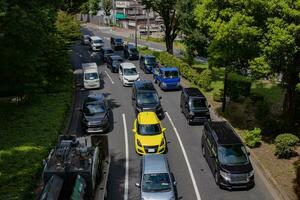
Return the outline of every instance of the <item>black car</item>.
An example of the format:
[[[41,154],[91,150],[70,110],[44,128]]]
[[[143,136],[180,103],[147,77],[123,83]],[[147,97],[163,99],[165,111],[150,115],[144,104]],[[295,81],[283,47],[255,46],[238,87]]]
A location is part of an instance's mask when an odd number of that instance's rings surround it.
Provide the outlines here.
[[[203,156],[205,157],[210,168],[214,176],[216,184],[221,188],[231,189],[250,188],[254,187],[254,172],[246,148],[243,143],[239,137],[235,132],[228,122],[224,121],[218,122],[205,122],[201,142]]]
[[[139,53],[137,49],[134,45],[130,44],[128,44],[124,46],[124,57],[125,59],[134,60],[138,60],[139,58]]]
[[[207,101],[204,95],[196,88],[183,88],[182,91],[181,95],[180,104],[181,111],[187,119],[189,124],[192,124],[203,123],[206,121],[210,121],[211,119],[209,109],[210,105],[207,104]]]
[[[120,63],[124,62],[123,61],[122,57],[118,55],[111,55],[113,56],[109,56],[107,60],[107,66],[111,71],[112,72],[118,73],[117,72],[119,71]]]
[[[110,48],[108,48],[104,47],[100,49],[100,56],[104,63],[105,62],[106,62],[109,56],[114,55],[114,51]]]
[[[95,133],[99,133],[104,132],[108,130],[110,126],[109,124],[110,114],[110,108],[106,99],[103,94],[89,94],[84,101],[83,106],[81,110],[82,114],[82,126],[85,130],[86,132],[90,134]]]
[[[140,81],[135,81],[133,85],[132,96],[132,103],[135,110],[136,114],[143,111],[152,111],[156,113],[158,117],[162,118],[164,117],[164,113],[161,104],[160,100],[161,98],[156,91],[152,82],[148,80],[138,80]]]
[[[142,70],[146,73],[152,73],[152,69],[157,67],[158,65],[157,60],[156,62],[156,57],[151,55],[143,55],[140,57],[140,61],[139,65]]]
[[[111,37],[111,41],[110,39],[111,44],[111,48],[115,50],[119,50],[117,49],[123,50],[124,48],[124,43],[122,38],[118,37]]]

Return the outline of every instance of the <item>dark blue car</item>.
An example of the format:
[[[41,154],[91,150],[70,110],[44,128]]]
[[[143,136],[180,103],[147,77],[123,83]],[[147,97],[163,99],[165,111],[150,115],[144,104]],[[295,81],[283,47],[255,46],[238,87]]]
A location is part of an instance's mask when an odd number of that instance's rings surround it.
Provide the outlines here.
[[[162,90],[176,90],[181,88],[180,83],[180,79],[179,70],[175,67],[163,67],[161,68],[154,68],[153,70],[153,74],[154,82],[157,83]]]

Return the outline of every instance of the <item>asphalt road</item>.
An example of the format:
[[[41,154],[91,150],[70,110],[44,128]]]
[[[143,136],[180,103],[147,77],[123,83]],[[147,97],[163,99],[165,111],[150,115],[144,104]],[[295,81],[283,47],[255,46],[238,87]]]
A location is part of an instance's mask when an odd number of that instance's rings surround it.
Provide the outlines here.
[[[79,109],[81,106],[83,98],[90,92],[102,93],[106,94],[112,108],[113,115],[111,121],[112,126],[109,132],[109,144],[111,159],[107,192],[109,200],[134,199],[139,199],[139,190],[135,187],[135,183],[139,181],[139,166],[141,157],[135,153],[132,129],[135,116],[131,101],[131,88],[122,86],[117,73],[111,73],[105,64],[101,63],[99,59],[98,53],[92,52],[88,47],[77,44],[72,48],[71,55],[71,60],[75,70],[75,77],[77,85],[76,90],[76,98],[81,99],[76,104],[70,132],[79,136],[84,135],[80,125],[80,114]],[[156,86],[159,94],[162,98],[162,104],[163,108],[166,113],[166,117],[161,121],[166,130],[166,137],[168,144],[168,148],[167,157],[172,171],[177,182],[177,190],[179,199],[188,200],[239,200],[243,199],[252,200],[266,200],[273,199],[271,194],[257,172],[255,172],[255,180],[256,184],[254,188],[249,190],[234,191],[230,191],[219,189],[214,182],[214,178],[205,160],[202,155],[200,148],[201,144],[202,126],[189,126],[185,117],[181,114],[179,106],[180,95],[180,91],[163,92]],[[86,62],[97,62],[101,75],[103,87],[99,90],[95,91],[87,91],[82,89],[81,72],[81,63]],[[133,61],[140,73],[141,79],[145,79],[152,80],[152,76],[144,74],[139,68],[138,61]],[[97,31],[95,34],[103,37],[106,46],[111,46],[106,35],[100,35]],[[89,29],[81,29],[84,34],[93,34]],[[122,51],[116,53],[122,55]]]

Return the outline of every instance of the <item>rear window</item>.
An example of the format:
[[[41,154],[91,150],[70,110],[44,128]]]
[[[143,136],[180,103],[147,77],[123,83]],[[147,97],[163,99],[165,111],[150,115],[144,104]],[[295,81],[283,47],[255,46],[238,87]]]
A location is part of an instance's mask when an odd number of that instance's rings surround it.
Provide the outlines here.
[[[179,76],[179,75],[178,71],[165,71],[164,76],[167,78],[174,78]]]
[[[117,38],[116,37],[115,42],[122,43],[124,41],[120,38]]]
[[[167,191],[171,190],[171,185],[169,175],[166,173],[152,173],[150,174],[145,174],[143,175],[142,190],[145,192],[154,192]]]
[[[86,80],[93,80],[98,79],[98,74],[96,73],[85,73],[84,78]]]

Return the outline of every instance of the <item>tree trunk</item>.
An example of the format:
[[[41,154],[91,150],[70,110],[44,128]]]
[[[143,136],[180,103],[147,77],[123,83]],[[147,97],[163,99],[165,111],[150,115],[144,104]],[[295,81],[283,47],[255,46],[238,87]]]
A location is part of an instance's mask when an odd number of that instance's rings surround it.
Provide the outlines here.
[[[297,73],[293,73],[289,72],[286,76],[286,80],[285,78],[287,84],[286,89],[286,91],[283,104],[283,114],[284,118],[288,124],[289,125],[293,125],[295,121],[296,102],[296,87],[298,80]]]
[[[168,54],[169,53],[173,55],[173,40],[169,37],[167,38],[165,38],[166,46]]]

